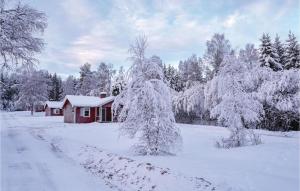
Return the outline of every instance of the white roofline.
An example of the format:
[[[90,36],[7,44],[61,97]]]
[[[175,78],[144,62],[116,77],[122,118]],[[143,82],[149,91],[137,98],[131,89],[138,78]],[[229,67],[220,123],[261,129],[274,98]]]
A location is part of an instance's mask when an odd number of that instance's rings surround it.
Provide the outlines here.
[[[46,101],[44,104],[44,108],[45,108],[47,104],[49,108],[57,108],[62,109],[63,105],[61,104],[64,102],[58,101]],[[57,106],[55,106],[51,105],[53,104]],[[59,103],[59,107],[58,105]]]
[[[70,95],[66,95],[62,103],[62,107],[64,106],[67,100],[69,101],[73,108],[74,107],[99,107],[108,103],[114,100],[115,97],[113,96],[111,96],[103,98],[98,97],[94,96],[82,96]],[[77,99],[75,102],[74,98],[82,99],[79,102]],[[84,103],[84,99],[91,99],[85,102]],[[95,103],[93,103],[93,102],[95,99]],[[73,103],[76,102],[77,101],[77,103]],[[100,102],[103,101],[105,102]],[[86,103],[89,102],[91,103]],[[92,100],[93,98],[94,100]]]

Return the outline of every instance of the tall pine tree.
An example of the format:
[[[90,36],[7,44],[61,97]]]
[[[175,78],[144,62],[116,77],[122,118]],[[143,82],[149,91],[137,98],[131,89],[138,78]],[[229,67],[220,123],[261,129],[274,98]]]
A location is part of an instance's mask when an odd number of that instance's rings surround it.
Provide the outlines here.
[[[275,38],[275,40],[273,46],[276,52],[278,61],[280,64],[283,69],[286,62],[285,51],[285,50],[282,43],[281,44],[280,37],[279,38],[278,33]]]
[[[283,70],[279,62],[278,56],[273,46],[269,35],[264,33],[261,39],[260,52],[259,62],[260,61],[262,67],[268,67],[275,71]]]
[[[290,31],[288,36],[288,40],[286,42],[286,56],[285,69],[298,68],[300,68],[300,48],[298,43],[294,34]]]
[[[58,77],[56,73],[51,77],[51,84],[49,92],[49,100],[54,101],[60,101],[62,98],[63,94],[62,81],[60,77]]]

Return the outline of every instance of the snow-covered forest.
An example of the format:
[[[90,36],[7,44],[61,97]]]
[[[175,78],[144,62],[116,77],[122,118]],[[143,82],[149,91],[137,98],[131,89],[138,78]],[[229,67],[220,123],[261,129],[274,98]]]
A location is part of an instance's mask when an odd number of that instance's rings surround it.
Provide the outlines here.
[[[287,37],[271,37],[267,34],[261,34],[259,48],[250,43],[241,49],[235,49],[228,39],[222,34],[214,34],[206,44],[206,51],[204,55],[198,56],[194,54],[178,62],[178,65],[171,65],[163,61],[156,55],[155,59],[160,60],[163,73],[163,80],[169,88],[172,101],[172,107],[177,122],[218,124],[224,126],[234,123],[243,127],[285,131],[292,130],[298,130],[299,124],[299,107],[300,49],[299,44],[294,34],[291,31]],[[104,91],[112,95],[118,95],[125,89],[130,79],[123,66],[117,69],[110,63],[101,62],[94,72],[91,68],[91,64],[85,63],[80,68],[79,75],[71,75],[64,79],[56,74],[52,74],[45,70],[38,69],[38,65],[33,67],[23,64],[17,64],[13,63],[3,62],[1,68],[1,101],[0,105],[1,109],[9,111],[30,109],[34,105],[47,100],[59,101],[63,99],[65,95],[93,95],[97,96]],[[1,58],[10,57],[4,53]]]

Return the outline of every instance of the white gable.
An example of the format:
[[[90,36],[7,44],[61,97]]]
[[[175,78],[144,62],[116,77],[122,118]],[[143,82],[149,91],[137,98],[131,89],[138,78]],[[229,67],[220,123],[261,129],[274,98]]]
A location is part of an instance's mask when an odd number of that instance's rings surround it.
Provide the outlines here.
[[[111,96],[103,98],[98,97],[94,96],[85,96],[71,95],[67,95],[64,100],[63,102],[63,106],[66,100],[68,100],[71,104],[74,107],[96,107],[101,106],[114,100],[114,96]]]
[[[62,106],[63,102],[57,101],[46,101],[45,103],[45,107],[46,105],[50,108],[60,108],[61,109],[63,105]]]

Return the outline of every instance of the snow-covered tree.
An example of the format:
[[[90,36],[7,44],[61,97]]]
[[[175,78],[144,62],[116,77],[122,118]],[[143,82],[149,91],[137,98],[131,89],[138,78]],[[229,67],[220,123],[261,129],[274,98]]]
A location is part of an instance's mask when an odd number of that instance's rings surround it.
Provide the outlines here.
[[[63,83],[63,91],[64,95],[76,95],[77,91],[76,92],[76,87],[77,81],[75,77],[71,75],[69,76],[68,76],[66,80]]]
[[[174,115],[172,111],[171,98],[169,89],[163,81],[164,77],[161,60],[157,56],[153,56],[150,58],[145,58],[145,52],[147,45],[146,37],[141,37],[137,39],[135,44],[131,46],[130,50],[133,63],[129,71],[129,80],[125,90],[123,91],[117,96],[113,105],[114,113],[119,115],[118,116],[119,121],[123,121],[120,128],[121,132],[132,137],[138,136],[139,142],[135,147],[135,151],[141,154],[150,155],[156,155],[170,153],[180,144],[181,140],[180,131],[175,125]]]
[[[164,65],[163,69],[164,71],[165,81],[166,81],[170,88],[178,92],[183,90],[184,84],[182,83],[184,83],[180,75],[178,70],[173,66],[171,65],[167,65],[169,66]]]
[[[269,73],[270,79],[265,81],[261,86],[259,91],[261,98],[261,102],[264,103],[265,115],[261,125],[263,129],[264,128],[271,130],[279,130],[283,131],[294,130],[299,130],[300,113],[300,83],[300,73],[299,69],[292,69],[288,70],[284,70],[279,72]]]
[[[122,65],[119,69],[118,74],[116,75],[114,80],[113,81],[112,90],[112,94],[115,96],[120,94],[120,92],[124,90],[126,85],[126,79],[125,72],[123,67]]]
[[[259,58],[258,52],[254,45],[255,44],[246,44],[245,49],[241,49],[239,53],[239,59],[243,62],[247,64],[248,68],[252,68],[254,64],[255,65],[258,62]]]
[[[173,105],[175,113],[176,119],[176,120],[180,121],[184,121],[188,119],[191,121],[195,118],[199,118],[202,119],[204,114],[205,114],[204,103],[205,99],[204,94],[204,85],[198,82],[198,83],[181,92],[179,92],[174,96],[173,97]]]
[[[300,68],[300,46],[296,39],[295,35],[293,33],[289,32],[288,39],[286,42],[286,56],[285,69],[298,68]]]
[[[218,75],[213,78],[215,82],[210,85],[217,86],[210,89],[215,89],[216,96],[218,101],[213,106],[210,113],[212,118],[217,118],[219,124],[229,128],[231,134],[229,138],[223,138],[220,142],[216,142],[218,146],[227,148],[241,146],[249,144],[249,142],[252,144],[259,144],[259,137],[253,133],[248,132],[245,127],[249,127],[254,123],[258,123],[263,112],[263,106],[256,97],[254,92],[250,92],[246,91],[245,86],[243,75],[247,72],[247,68],[246,64],[241,62],[235,55],[231,54],[225,57],[221,65]]]
[[[0,108],[1,110],[14,111],[16,108],[16,102],[18,98],[19,89],[18,87],[19,85],[18,76],[14,74],[10,74],[7,72],[2,71],[0,75]]]
[[[277,55],[278,56],[278,60],[282,68],[284,68],[285,62],[286,64],[286,59],[285,50],[283,45],[280,40],[280,36],[279,38],[278,33],[275,38],[274,44],[273,45]]]
[[[271,41],[271,39],[269,35],[264,33],[261,39],[260,51],[260,55],[259,59],[262,67],[268,67],[275,71],[282,70],[282,67],[280,63],[279,62],[279,58],[277,54],[276,50],[273,45]]]
[[[47,84],[47,80],[44,76],[43,71],[38,71],[34,69],[30,69],[30,70],[27,69],[22,71],[21,75],[21,79],[22,85],[20,86],[18,104],[19,104],[26,107],[30,109],[31,113],[32,116],[33,114],[34,108],[36,104],[42,104],[44,100],[45,101],[46,101],[48,97],[47,92],[48,89]]]
[[[107,64],[103,62],[101,62],[97,69],[96,74],[96,86],[94,90],[93,91],[94,93],[92,94],[96,95],[100,95],[101,92],[107,92],[109,95],[111,92],[112,83],[113,75],[114,75],[116,71],[113,69],[113,65],[111,64]]]
[[[89,95],[92,90],[96,89],[96,82],[95,75],[91,70],[91,65],[89,63],[85,63],[84,65],[80,67],[80,75],[79,84],[78,82],[79,87],[76,87],[80,90],[79,91],[78,93],[82,95]]]
[[[48,99],[52,101],[60,101],[63,97],[63,92],[62,81],[60,77],[55,73],[53,74],[55,75],[51,76],[50,81],[49,94]]]
[[[184,61],[180,61],[178,66],[180,75],[182,81],[185,85],[185,87],[189,87],[191,85],[195,82],[202,82],[203,78],[202,69],[202,62],[200,58],[196,58],[198,57],[195,55],[193,55]]]
[[[229,40],[225,39],[225,38],[224,34],[216,34],[218,33],[214,34],[211,40],[207,41],[206,46],[206,51],[204,56],[204,60],[205,62],[209,67],[210,71],[207,72],[207,77],[210,78],[219,71],[219,68],[225,56],[231,52],[231,46]]]
[[[32,65],[38,61],[38,60],[34,58],[34,53],[40,53],[44,45],[43,39],[39,38],[37,34],[42,33],[47,26],[45,14],[25,4],[19,3],[15,6],[9,6],[8,9],[4,0],[2,0],[0,4],[0,26],[1,30],[0,39],[0,49],[1,59],[0,61],[1,67],[10,67],[15,65],[19,63],[21,64]]]

